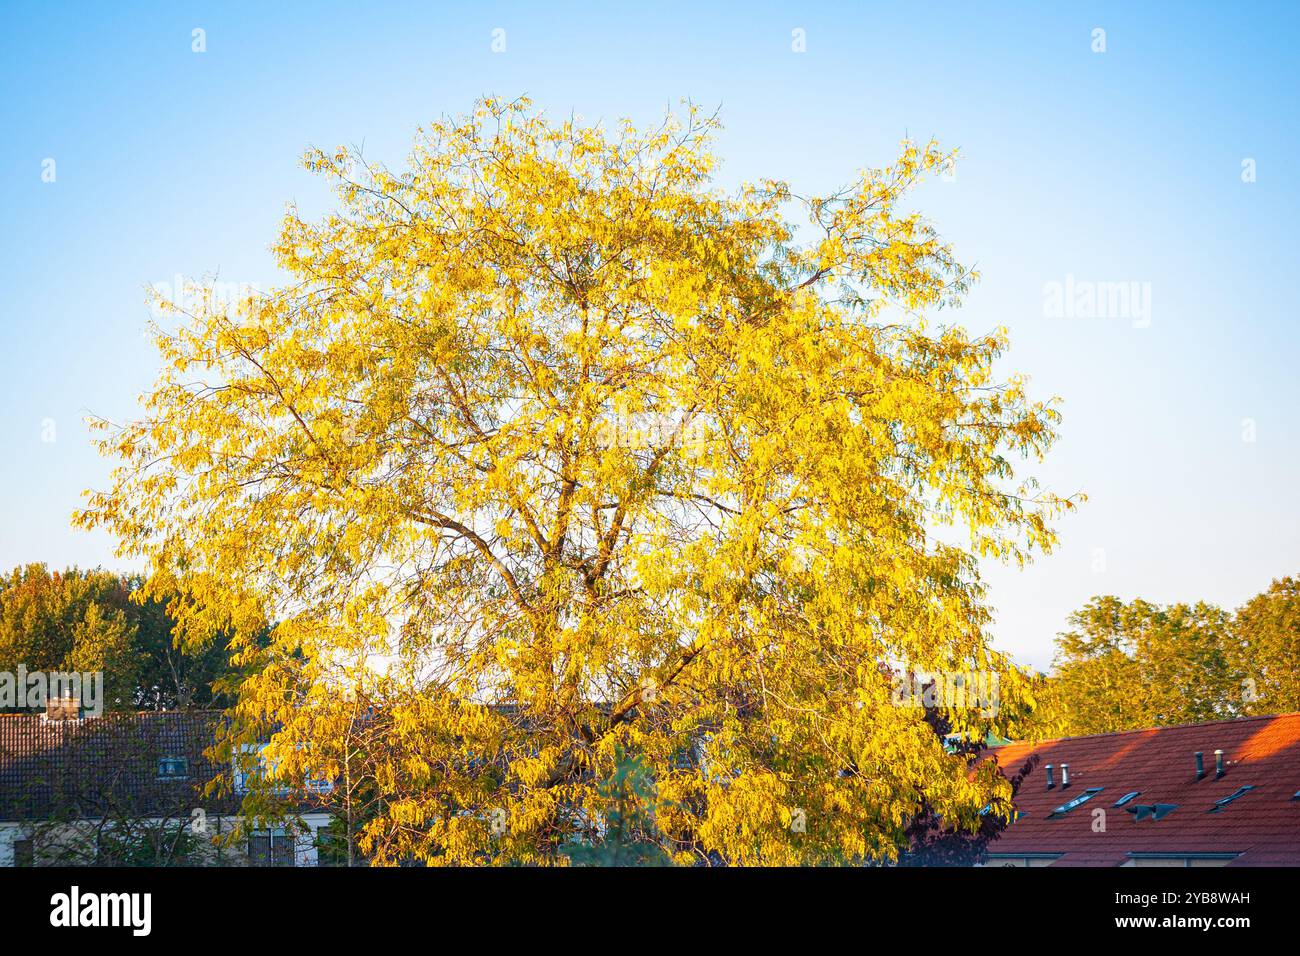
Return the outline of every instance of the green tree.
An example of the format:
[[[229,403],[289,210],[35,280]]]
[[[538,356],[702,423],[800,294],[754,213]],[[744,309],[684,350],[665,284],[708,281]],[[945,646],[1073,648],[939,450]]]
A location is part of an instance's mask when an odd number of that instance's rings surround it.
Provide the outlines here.
[[[154,710],[225,708],[233,701],[230,685],[236,683],[237,674],[228,644],[224,638],[196,644],[179,641],[175,621],[168,612],[168,602],[144,596],[140,589],[143,581],[138,577],[131,577],[130,582],[133,597],[130,616],[136,628],[134,645],[139,655],[139,662],[134,701],[137,709]]]
[[[1069,736],[1199,722],[1233,716],[1238,710],[1240,676],[1234,661],[1232,615],[1205,602],[1159,606],[1140,599],[1127,603],[1114,596],[1098,596],[1070,617],[1071,629],[1058,636],[1055,669],[1044,690],[1040,721]]]
[[[1265,714],[1300,710],[1300,580],[1289,576],[1272,582],[1269,589],[1253,598],[1237,612],[1235,652],[1243,682],[1243,706],[1250,714]]]
[[[234,673],[226,641],[219,639],[194,648],[177,643],[175,622],[167,611],[167,600],[142,596],[140,577],[96,569],[51,571],[43,564],[29,564],[0,577],[0,670],[15,672],[20,665],[30,670],[104,672],[105,707],[112,710],[148,710],[224,706],[227,701],[220,684]]]
[[[105,672],[105,706],[113,709],[133,706],[133,695],[139,660],[133,648],[134,627],[128,616],[129,590],[121,578],[101,570],[83,571],[73,568],[63,572],[51,572],[41,563],[18,568],[0,580],[0,670],[15,672],[22,665],[29,670],[56,671]]]
[[[578,843],[561,850],[574,866],[671,866],[673,860],[662,848],[664,837],[656,822],[658,796],[652,773],[642,760],[619,747],[616,752],[612,774],[597,787],[591,814],[585,814],[587,825]]]
[[[70,647],[60,664],[60,670],[84,673],[101,672],[104,676],[104,704],[106,708],[116,710],[133,710],[143,657],[134,644],[138,630],[121,608],[91,600],[77,620],[71,622]]]

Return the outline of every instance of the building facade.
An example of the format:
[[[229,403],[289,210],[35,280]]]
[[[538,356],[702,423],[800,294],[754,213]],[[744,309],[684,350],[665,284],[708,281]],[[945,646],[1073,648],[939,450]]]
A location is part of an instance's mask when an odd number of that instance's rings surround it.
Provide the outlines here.
[[[81,717],[76,708],[51,707],[43,714],[0,714],[0,866],[57,865],[248,865],[317,866],[331,817],[319,804],[295,804],[282,826],[254,829],[245,828],[239,810],[248,771],[214,763],[209,754],[222,714],[202,711],[150,712]],[[231,785],[211,793],[209,783],[222,777]]]

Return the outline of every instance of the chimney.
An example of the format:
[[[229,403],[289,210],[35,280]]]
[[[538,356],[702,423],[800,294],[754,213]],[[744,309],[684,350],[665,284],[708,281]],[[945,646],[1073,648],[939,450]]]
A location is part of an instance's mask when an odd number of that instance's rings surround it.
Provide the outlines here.
[[[1062,763],[1060,768],[1061,770],[1061,785],[1062,789],[1068,788],[1070,784],[1069,775],[1069,767],[1068,763]]]
[[[69,697],[47,698],[45,716],[47,720],[75,720],[80,718],[80,700],[76,697]]]
[[[1206,774],[1204,767],[1203,752],[1199,751],[1195,753],[1196,777],[1198,781],[1203,778]]]
[[[1053,771],[1053,765],[1049,763],[1046,767],[1047,790],[1052,790],[1055,786]]]
[[[1214,753],[1216,761],[1216,779],[1220,778],[1226,774],[1224,756],[1224,751],[1220,749],[1216,749]]]

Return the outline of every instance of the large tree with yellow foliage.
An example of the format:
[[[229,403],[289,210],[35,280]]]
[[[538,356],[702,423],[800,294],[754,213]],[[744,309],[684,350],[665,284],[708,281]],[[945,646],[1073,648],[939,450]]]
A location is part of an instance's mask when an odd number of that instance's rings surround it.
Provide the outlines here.
[[[680,862],[785,863],[895,858],[909,823],[924,807],[955,828],[975,828],[981,809],[1007,796],[1006,782],[946,750],[921,711],[893,699],[890,667],[1001,673],[999,716],[956,705],[944,717],[957,731],[1013,733],[1021,680],[986,643],[987,608],[975,561],[983,555],[1018,562],[1053,543],[1052,515],[1070,504],[1012,473],[1014,458],[1038,459],[1054,439],[1055,409],[1026,397],[1021,379],[994,377],[1005,333],[976,337],[924,316],[961,298],[972,277],[922,216],[899,206],[914,185],[953,160],[933,144],[904,143],[897,159],[833,195],[809,198],[774,180],[725,194],[713,184],[712,119],[691,108],[650,131],[549,121],[526,102],[481,101],[470,115],[423,129],[403,171],[369,165],[353,151],[309,152],[306,165],[337,184],[338,211],[312,223],[289,210],[275,252],[294,282],[230,308],[210,299],[157,332],[163,370],[139,422],[105,428],[102,450],[121,461],[109,489],[90,493],[81,524],[108,527],[174,602],[186,642],[231,629],[249,668],[227,746],[271,733],[267,778],[288,785],[327,775],[341,814],[356,794],[359,847],[377,862],[563,862],[570,840],[603,838],[617,753],[631,753],[656,790],[643,833]],[[276,622],[270,642],[253,639],[266,619]]]

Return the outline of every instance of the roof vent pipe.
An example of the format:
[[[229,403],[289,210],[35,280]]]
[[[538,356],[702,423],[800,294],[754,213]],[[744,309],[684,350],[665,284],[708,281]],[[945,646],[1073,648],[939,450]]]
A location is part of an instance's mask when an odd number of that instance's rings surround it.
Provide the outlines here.
[[[1047,789],[1051,791],[1055,786],[1053,771],[1053,764],[1047,764],[1046,769]]]
[[[1196,778],[1198,781],[1203,778],[1206,774],[1204,767],[1203,752],[1195,752]]]
[[[1224,751],[1220,749],[1216,749],[1214,752],[1216,763],[1216,779],[1221,778],[1225,773]]]
[[[1062,789],[1066,788],[1070,785],[1069,774],[1069,765],[1066,763],[1062,763],[1060,768],[1061,770],[1061,785]]]

